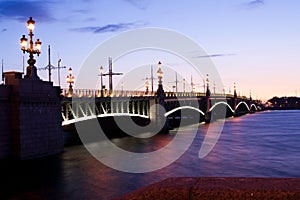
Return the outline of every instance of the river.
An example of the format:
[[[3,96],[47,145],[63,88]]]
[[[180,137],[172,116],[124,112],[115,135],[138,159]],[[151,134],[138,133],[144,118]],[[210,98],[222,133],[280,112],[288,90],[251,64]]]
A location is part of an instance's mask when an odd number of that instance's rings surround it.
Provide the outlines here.
[[[29,198],[60,199],[109,199],[161,180],[171,177],[185,176],[252,177],[300,177],[300,122],[300,110],[291,110],[287,111],[268,111],[227,119],[220,137],[213,149],[206,157],[200,159],[198,154],[209,125],[200,123],[197,134],[191,145],[179,159],[164,168],[148,173],[126,173],[109,168],[90,155],[83,145],[67,146],[65,152],[58,156],[16,163],[15,166],[7,165],[2,165],[1,169],[2,183],[0,197]],[[124,149],[136,152],[147,152],[159,149],[170,142],[174,137],[176,130],[172,130],[169,134],[156,136],[151,139],[139,139],[131,137],[116,138],[110,141]],[[188,126],[182,130],[182,134],[190,135]]]

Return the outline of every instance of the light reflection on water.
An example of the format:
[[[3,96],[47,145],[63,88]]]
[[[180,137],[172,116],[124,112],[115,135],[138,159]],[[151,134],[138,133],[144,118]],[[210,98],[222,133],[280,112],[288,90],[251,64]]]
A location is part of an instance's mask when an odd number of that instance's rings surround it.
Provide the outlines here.
[[[212,151],[203,159],[198,159],[198,153],[204,138],[208,125],[200,125],[199,131],[193,143],[183,156],[171,165],[160,170],[142,175],[140,174],[132,175],[124,174],[116,180],[123,181],[135,188],[135,186],[147,185],[153,181],[158,181],[169,177],[180,176],[214,176],[247,177],[300,177],[299,165],[300,151],[300,125],[298,121],[300,117],[300,111],[273,111],[248,115],[241,117],[228,119],[224,126],[223,131],[219,140]],[[124,138],[113,140],[114,143],[125,149],[144,151],[154,150],[168,143],[173,137],[169,135],[160,135],[151,139],[147,139],[142,142],[134,138]],[[186,130],[183,134],[190,134]],[[132,179],[126,180],[129,175]],[[112,172],[119,174],[121,172]]]
[[[300,177],[299,164],[300,166],[300,125],[298,120],[300,119],[300,111],[279,111],[263,112],[244,116],[237,118],[229,118],[225,124],[219,140],[211,152],[204,159],[199,159],[198,154],[206,132],[208,125],[201,124],[197,136],[188,150],[176,161],[172,164],[162,169],[153,172],[136,174],[117,171],[104,165],[92,157],[85,149],[82,145],[67,147],[64,153],[59,157],[57,169],[44,167],[45,172],[51,174],[51,182],[47,181],[50,177],[45,176],[43,179],[36,177],[35,169],[40,165],[35,163],[32,167],[32,173],[29,173],[32,180],[38,179],[39,184],[31,186],[26,186],[26,193],[33,194],[41,194],[45,195],[50,199],[60,199],[68,197],[70,199],[108,199],[144,186],[170,177],[181,176],[218,176],[241,177]],[[148,152],[157,150],[169,143],[174,136],[174,130],[167,135],[158,135],[150,139],[139,139],[131,137],[117,138],[111,140],[117,145],[126,150],[134,152]],[[14,180],[19,185],[21,177],[16,177],[8,187],[15,187]],[[188,127],[181,134],[189,134]],[[18,192],[22,194],[23,190]],[[163,159],[162,155],[159,159]],[[24,184],[27,182],[23,180]],[[23,186],[17,185],[22,188]]]
[[[224,126],[223,131],[219,140],[212,151],[203,159],[198,159],[198,153],[201,145],[208,125],[200,125],[199,132],[189,150],[178,160],[173,164],[162,171],[171,171],[180,166],[182,170],[177,176],[248,176],[271,177],[300,177],[300,171],[298,170],[300,153],[300,125],[298,121],[300,115],[300,111],[273,111],[271,112],[266,112],[229,119]],[[153,150],[163,145],[170,140],[170,135],[162,135],[152,140],[150,139],[145,143],[139,144],[135,138],[124,138],[112,142],[125,149],[134,148],[148,150]],[[188,132],[183,133],[188,135]]]

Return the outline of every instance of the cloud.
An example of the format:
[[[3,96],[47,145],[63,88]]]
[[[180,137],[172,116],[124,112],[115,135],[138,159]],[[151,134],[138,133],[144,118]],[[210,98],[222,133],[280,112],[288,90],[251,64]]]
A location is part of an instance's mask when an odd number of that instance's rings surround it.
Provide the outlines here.
[[[149,3],[149,1],[147,0],[123,0],[126,2],[134,6],[135,7],[139,8],[140,9],[144,10],[148,7]]]
[[[90,11],[86,9],[77,9],[79,10],[75,10],[72,12],[79,14],[88,14]]]
[[[38,0],[33,1],[27,0],[3,0],[5,1],[0,1],[0,22],[4,19],[11,19],[23,22],[27,20],[31,16],[35,19],[39,21],[50,21],[54,20],[50,12],[49,6],[49,2],[48,1]]]
[[[126,23],[110,24],[103,26],[92,26],[77,28],[70,29],[71,31],[84,32],[100,33],[113,32],[117,32],[127,30],[134,28],[136,28],[141,25],[137,24],[139,23],[132,22],[130,23]]]
[[[263,0],[252,0],[250,1],[243,4],[243,5],[248,8],[253,8],[261,6],[265,4],[265,1]]]
[[[217,57],[232,56],[237,54],[212,54],[210,55],[202,55],[192,57],[194,58],[210,58]]]

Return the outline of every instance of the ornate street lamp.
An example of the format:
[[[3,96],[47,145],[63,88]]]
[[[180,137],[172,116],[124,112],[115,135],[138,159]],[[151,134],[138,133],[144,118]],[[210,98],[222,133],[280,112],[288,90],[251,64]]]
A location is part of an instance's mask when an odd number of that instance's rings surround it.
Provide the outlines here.
[[[27,27],[29,30],[29,45],[27,48],[28,40],[25,36],[26,35],[22,35],[22,37],[20,40],[21,49],[25,55],[25,52],[29,53],[29,58],[27,62],[29,65],[26,70],[26,73],[25,78],[35,79],[39,79],[38,75],[37,74],[37,68],[33,65],[37,62],[36,61],[34,58],[34,54],[36,54],[38,55],[38,57],[41,52],[41,42],[38,38],[34,44],[33,41],[33,31],[35,23],[31,16],[27,22]]]
[[[214,81],[213,86],[214,94],[216,94],[216,83]]]
[[[206,82],[207,90],[209,87],[209,76],[210,75],[206,74]]]
[[[100,89],[101,93],[101,97],[103,97],[103,68],[101,65],[100,70],[100,76],[99,74],[100,78],[100,83],[101,81],[100,85],[101,91]]]
[[[72,96],[73,92],[73,86],[75,79],[75,78],[72,73],[72,69],[70,66],[69,71],[69,73],[66,78],[67,83],[69,83],[69,87],[68,96]]]
[[[234,82],[234,96],[237,96],[236,89],[236,82]]]
[[[161,100],[164,99],[165,96],[162,84],[163,72],[161,69],[161,65],[162,65],[160,61],[158,63],[157,77],[158,75],[158,84],[157,95]]]
[[[158,82],[159,86],[162,85],[163,71],[161,69],[161,65],[162,65],[160,61],[158,63],[158,72],[157,70]]]
[[[145,88],[146,86],[146,93],[144,94],[148,95],[149,90],[149,86],[148,77],[146,77]]]
[[[206,74],[206,96],[210,96],[211,95],[209,87],[209,76],[210,75]]]
[[[183,91],[185,94],[185,85],[186,81],[183,77],[183,82],[182,80],[183,84]]]
[[[234,110],[236,110],[237,102],[237,96],[238,98],[236,91],[236,82],[234,82]]]
[[[125,95],[124,94],[124,81],[122,81],[121,84],[121,96]]]
[[[211,97],[210,99],[211,93],[209,87],[209,74],[206,74],[206,93],[207,103],[207,107],[206,111],[205,120],[206,122],[210,121],[211,117],[211,113],[210,115],[211,111],[210,109],[211,107],[211,99],[210,101]]]

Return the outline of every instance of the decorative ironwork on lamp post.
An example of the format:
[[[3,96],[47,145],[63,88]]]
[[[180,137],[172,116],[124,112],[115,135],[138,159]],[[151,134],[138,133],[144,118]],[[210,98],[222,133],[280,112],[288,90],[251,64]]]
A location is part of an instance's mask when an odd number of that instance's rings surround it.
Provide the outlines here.
[[[158,63],[158,72],[157,70],[158,82],[159,86],[163,86],[162,85],[163,71],[161,69],[161,65],[162,65],[160,61]]]
[[[216,93],[216,83],[214,81],[213,86],[214,96]]]
[[[163,71],[161,70],[161,66],[162,64],[159,60],[158,65],[157,75],[158,77],[158,85],[157,96],[160,98],[164,98],[164,92],[162,82],[163,75]]]
[[[236,86],[236,82],[234,82],[234,97],[236,98],[237,97]]]
[[[149,91],[149,84],[148,77],[146,77],[145,85],[146,89],[145,95],[148,95]]]
[[[209,87],[209,76],[210,75],[206,74],[206,96],[210,96],[211,95]]]
[[[237,97],[236,86],[236,82],[234,82],[234,110],[236,110],[237,104],[237,99],[238,95]]]
[[[38,38],[34,44],[33,41],[33,36],[34,36],[33,32],[35,24],[35,21],[34,21],[31,16],[27,22],[27,27],[29,30],[29,45],[27,48],[28,40],[25,36],[26,35],[22,35],[22,38],[20,39],[21,49],[23,52],[24,54],[25,52],[29,53],[29,58],[27,62],[29,66],[27,67],[26,72],[25,78],[36,79],[40,79],[37,74],[37,68],[33,65],[37,62],[36,61],[34,58],[34,54],[36,54],[38,55],[38,57],[41,52],[41,42]]]
[[[185,81],[184,77],[182,82],[183,84],[183,92],[185,93],[186,92],[185,89],[186,79]]]
[[[210,113],[211,104],[210,99],[211,93],[209,87],[209,76],[210,75],[206,74],[206,91],[207,105],[207,111],[205,112]],[[210,119],[210,116],[209,117]]]
[[[72,96],[73,92],[73,86],[75,79],[74,75],[72,73],[72,68],[70,66],[69,70],[69,73],[66,78],[67,82],[68,84],[69,82],[69,86],[68,95],[69,97]]]
[[[103,72],[103,68],[101,65],[100,70],[100,75],[99,73],[100,79],[100,87],[101,97],[103,97],[103,75],[104,77]]]

